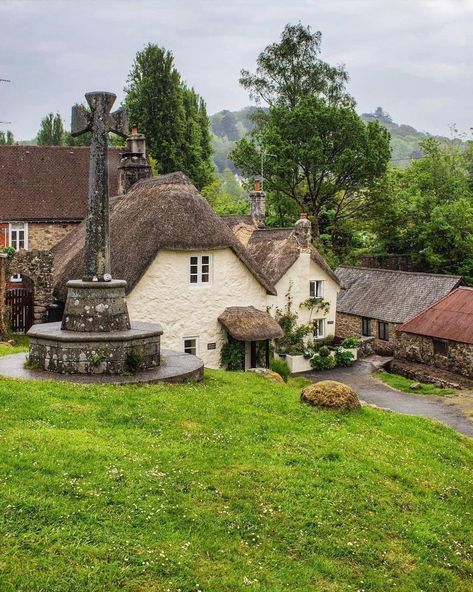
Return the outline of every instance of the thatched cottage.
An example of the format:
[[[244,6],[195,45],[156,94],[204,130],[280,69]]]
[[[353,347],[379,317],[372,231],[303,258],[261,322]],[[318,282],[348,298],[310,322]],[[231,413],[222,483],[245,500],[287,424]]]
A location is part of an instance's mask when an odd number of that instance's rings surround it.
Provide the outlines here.
[[[246,356],[245,367],[252,367],[268,360],[269,340],[282,336],[280,328],[268,312],[286,306],[286,293],[290,292],[294,308],[300,315],[300,323],[308,320],[310,312],[298,306],[312,295],[327,302],[329,308],[316,319],[318,337],[335,333],[335,304],[340,282],[316,250],[311,246],[309,221],[303,217],[292,228],[272,230],[264,229],[264,192],[256,191],[251,194],[252,215],[239,219],[218,216],[183,173],[172,173],[161,177],[144,179],[133,185],[127,193],[111,200],[111,260],[113,276],[127,280],[129,314],[136,320],[159,322],[165,331],[162,340],[163,347],[195,354],[202,358],[208,367],[219,368],[221,348],[230,338],[245,342]],[[55,295],[58,301],[64,301],[66,280],[81,277],[84,253],[85,225],[81,224],[53,250]]]
[[[399,330],[395,353],[396,358],[417,362],[455,372],[473,379],[473,288],[459,287],[402,325]]]
[[[334,271],[343,286],[337,298],[337,323],[336,336],[343,338],[353,336],[374,338],[373,348],[377,353],[390,355],[394,353],[398,331],[401,325],[464,283],[461,276],[397,271],[391,270],[340,266]]]

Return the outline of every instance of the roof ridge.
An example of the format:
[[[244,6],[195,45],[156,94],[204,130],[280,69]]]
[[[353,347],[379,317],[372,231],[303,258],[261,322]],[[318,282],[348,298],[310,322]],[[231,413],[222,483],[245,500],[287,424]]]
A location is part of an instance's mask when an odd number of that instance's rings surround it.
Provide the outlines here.
[[[412,271],[396,270],[380,268],[362,267],[352,266],[340,264],[337,268],[360,270],[369,271],[373,271],[393,273],[398,273],[408,275],[416,275],[434,277],[454,278],[463,279],[463,275],[445,274],[440,273],[420,272]]]

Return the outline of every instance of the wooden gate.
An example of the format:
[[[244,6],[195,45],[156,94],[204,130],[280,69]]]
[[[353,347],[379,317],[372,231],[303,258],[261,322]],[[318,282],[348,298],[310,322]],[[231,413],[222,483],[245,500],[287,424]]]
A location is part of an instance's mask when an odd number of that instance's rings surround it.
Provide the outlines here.
[[[14,333],[25,333],[29,330],[33,323],[33,294],[32,292],[22,288],[18,288],[14,289],[6,290],[6,305],[9,309],[9,315],[11,328]]]

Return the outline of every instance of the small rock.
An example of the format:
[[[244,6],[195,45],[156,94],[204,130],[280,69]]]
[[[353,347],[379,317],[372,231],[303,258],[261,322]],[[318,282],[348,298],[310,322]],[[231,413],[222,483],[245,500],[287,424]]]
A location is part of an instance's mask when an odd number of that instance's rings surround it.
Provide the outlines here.
[[[284,381],[282,377],[277,373],[269,369],[265,368],[252,368],[247,370],[248,372],[252,372],[262,376],[267,379],[273,382],[278,383],[284,383]]]
[[[422,385],[418,382],[415,382],[410,384],[409,388],[413,390],[419,389],[421,386]]]

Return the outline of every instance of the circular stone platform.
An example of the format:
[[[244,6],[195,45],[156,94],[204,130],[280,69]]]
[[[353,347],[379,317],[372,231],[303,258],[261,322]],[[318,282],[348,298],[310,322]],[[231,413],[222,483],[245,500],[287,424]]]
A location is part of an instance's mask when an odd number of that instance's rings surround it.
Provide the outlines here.
[[[159,367],[139,372],[133,375],[77,374],[62,374],[46,371],[29,369],[24,367],[27,357],[26,352],[0,358],[0,377],[11,378],[46,381],[46,380],[61,381],[82,384],[129,384],[163,382],[171,383],[198,382],[203,379],[204,365],[201,359],[189,354],[166,350],[161,350],[161,362]]]

